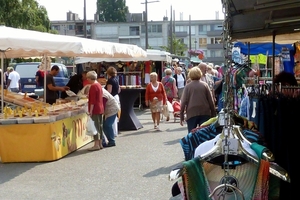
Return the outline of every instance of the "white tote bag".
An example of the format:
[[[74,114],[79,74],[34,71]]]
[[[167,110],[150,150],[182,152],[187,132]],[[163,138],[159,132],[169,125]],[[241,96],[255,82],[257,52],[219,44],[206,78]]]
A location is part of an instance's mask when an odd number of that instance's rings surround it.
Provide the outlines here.
[[[86,134],[90,136],[93,136],[97,134],[97,130],[95,126],[94,122],[90,116],[88,116],[88,118],[86,126]]]

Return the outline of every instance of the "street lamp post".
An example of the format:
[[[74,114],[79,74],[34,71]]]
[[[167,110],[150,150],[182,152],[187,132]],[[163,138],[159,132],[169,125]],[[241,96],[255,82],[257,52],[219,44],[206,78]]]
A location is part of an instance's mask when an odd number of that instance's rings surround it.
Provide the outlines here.
[[[87,26],[86,11],[86,0],[84,0],[84,38],[87,38]]]
[[[197,49],[196,48],[197,40],[195,38],[194,42],[195,46],[195,52]]]
[[[148,9],[147,7],[148,3],[152,3],[159,2],[158,0],[154,1],[152,1],[144,0],[146,1],[141,3],[141,4],[145,4],[145,48],[147,51],[148,47]]]

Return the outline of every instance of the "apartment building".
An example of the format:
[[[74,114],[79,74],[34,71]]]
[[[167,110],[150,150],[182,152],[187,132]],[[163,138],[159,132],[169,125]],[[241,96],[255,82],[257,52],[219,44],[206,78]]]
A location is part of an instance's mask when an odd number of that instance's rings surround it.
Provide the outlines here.
[[[148,27],[148,42],[149,48],[156,49],[161,49],[162,46],[168,46],[168,39],[171,31],[175,34],[176,38],[181,39],[188,49],[200,49],[204,51],[205,57],[204,61],[217,64],[221,64],[224,62],[224,58],[222,38],[222,30],[223,20],[179,20],[173,21],[171,30],[171,24],[167,17],[165,17],[160,21],[148,21],[147,25]],[[87,38],[112,42],[124,43],[137,45],[143,48],[146,46],[146,33],[145,35],[146,28],[143,15],[142,13],[131,13],[127,15],[127,22],[119,23],[105,23],[94,20],[87,20]],[[63,35],[71,35],[81,37],[85,37],[84,28],[84,20],[79,19],[77,14],[68,11],[66,21],[51,21],[51,28],[56,30]],[[189,57],[188,53],[184,52],[187,57]]]

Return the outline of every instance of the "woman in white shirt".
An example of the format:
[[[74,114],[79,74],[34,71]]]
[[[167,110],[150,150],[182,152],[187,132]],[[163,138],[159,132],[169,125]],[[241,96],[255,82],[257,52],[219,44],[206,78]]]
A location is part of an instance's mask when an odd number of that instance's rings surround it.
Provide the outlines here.
[[[178,96],[181,100],[181,95],[182,97],[183,90],[186,84],[186,79],[185,75],[182,71],[182,68],[181,67],[177,67],[175,71],[176,71],[176,75],[175,73],[174,77],[176,81],[176,85],[178,90]]]

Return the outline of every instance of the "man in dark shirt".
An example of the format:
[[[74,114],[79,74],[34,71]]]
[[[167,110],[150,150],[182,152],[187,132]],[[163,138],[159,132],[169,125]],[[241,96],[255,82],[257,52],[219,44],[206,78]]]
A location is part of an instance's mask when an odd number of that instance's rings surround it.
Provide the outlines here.
[[[55,83],[54,78],[52,78],[58,74],[60,69],[59,68],[57,65],[53,65],[55,66],[52,66],[51,70],[46,76],[46,103],[52,104],[56,102],[56,99],[58,99],[58,91],[62,91],[63,92],[70,89],[68,86],[60,87],[56,86]]]

